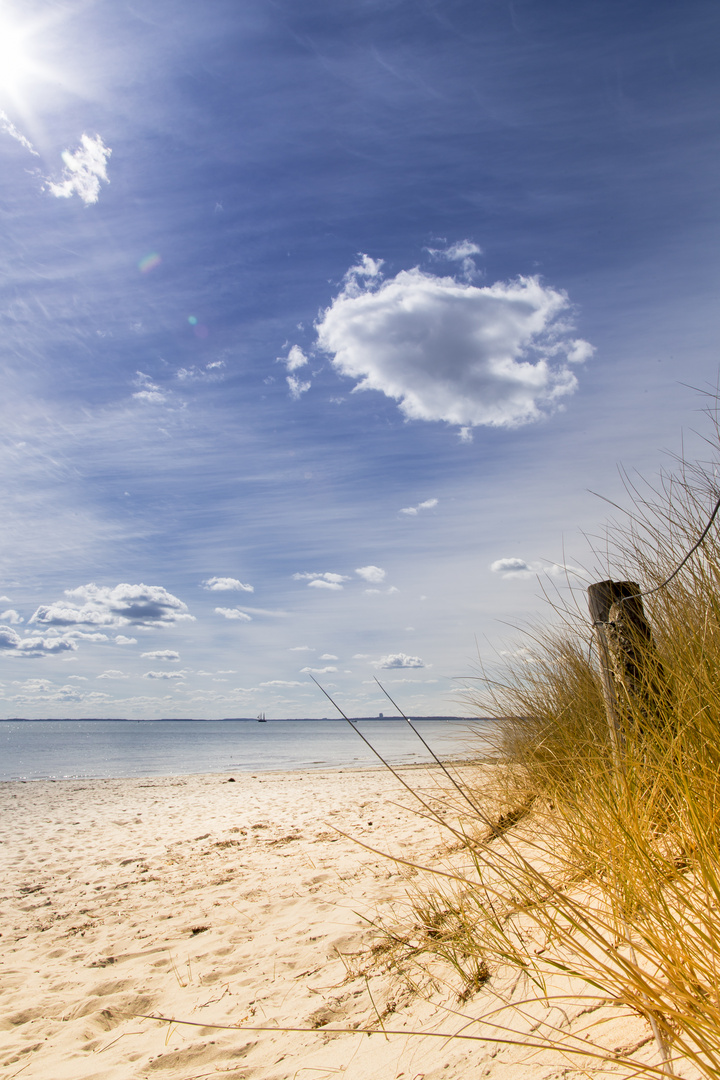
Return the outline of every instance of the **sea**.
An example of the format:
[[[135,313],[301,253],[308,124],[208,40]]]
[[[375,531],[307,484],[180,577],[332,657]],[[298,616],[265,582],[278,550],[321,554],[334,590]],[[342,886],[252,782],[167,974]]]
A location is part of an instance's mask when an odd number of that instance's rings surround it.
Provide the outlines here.
[[[353,721],[335,720],[180,720],[0,720],[0,781],[22,781],[186,775],[191,774],[249,772],[361,767],[381,764],[377,754],[393,765],[433,763],[433,752],[442,762],[481,757],[491,752],[493,721],[454,718],[412,720],[419,737],[406,721],[386,718]]]

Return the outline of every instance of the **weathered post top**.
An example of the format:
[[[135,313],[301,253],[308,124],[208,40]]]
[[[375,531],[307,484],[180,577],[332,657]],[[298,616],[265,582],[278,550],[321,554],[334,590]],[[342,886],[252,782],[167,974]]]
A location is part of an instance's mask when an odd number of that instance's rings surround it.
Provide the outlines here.
[[[588,599],[590,615],[594,625],[611,622],[611,608],[622,601],[622,610],[628,623],[632,624],[634,631],[649,642],[651,638],[651,629],[645,617],[642,602],[640,586],[636,582],[607,580],[588,586]]]

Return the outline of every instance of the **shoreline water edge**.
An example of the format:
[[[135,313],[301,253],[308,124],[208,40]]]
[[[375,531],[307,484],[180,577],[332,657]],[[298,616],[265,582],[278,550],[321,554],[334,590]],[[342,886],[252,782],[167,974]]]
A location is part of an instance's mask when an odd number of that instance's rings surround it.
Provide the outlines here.
[[[247,720],[157,720],[136,722],[125,720],[62,720],[0,721],[0,780],[160,776],[238,771],[314,769],[372,765],[378,760],[358,734],[363,734],[385,759],[397,765],[431,760],[431,756],[404,719],[359,719],[350,724],[343,720],[269,720],[264,723]],[[493,722],[460,718],[422,719],[413,721],[423,738],[442,759],[474,756],[488,747]]]

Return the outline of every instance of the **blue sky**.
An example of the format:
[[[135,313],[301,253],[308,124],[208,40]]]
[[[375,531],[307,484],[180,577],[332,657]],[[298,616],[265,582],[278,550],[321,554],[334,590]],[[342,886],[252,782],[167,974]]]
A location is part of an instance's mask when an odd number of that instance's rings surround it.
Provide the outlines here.
[[[375,676],[415,715],[464,713],[462,678],[512,645],[513,627],[542,610],[542,585],[582,588],[598,569],[585,535],[599,533],[607,508],[591,491],[623,501],[618,465],[652,476],[680,446],[700,453],[704,402],[695,388],[714,387],[718,376],[718,5],[707,0],[602,3],[586,0],[188,0],[25,2],[0,6],[0,258],[3,262],[1,440],[3,529],[0,547],[0,709],[2,716],[319,716],[328,709],[307,675],[313,672],[354,716],[387,712]]]

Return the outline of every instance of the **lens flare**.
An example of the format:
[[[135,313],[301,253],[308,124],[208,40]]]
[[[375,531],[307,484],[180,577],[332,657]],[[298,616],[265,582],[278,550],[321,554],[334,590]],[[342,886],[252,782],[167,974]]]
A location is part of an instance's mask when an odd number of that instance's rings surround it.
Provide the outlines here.
[[[152,253],[143,257],[138,263],[139,270],[143,273],[148,273],[157,267],[162,261],[161,256],[157,253]]]

